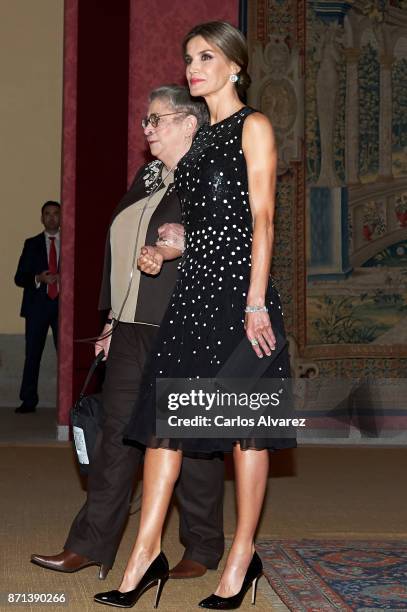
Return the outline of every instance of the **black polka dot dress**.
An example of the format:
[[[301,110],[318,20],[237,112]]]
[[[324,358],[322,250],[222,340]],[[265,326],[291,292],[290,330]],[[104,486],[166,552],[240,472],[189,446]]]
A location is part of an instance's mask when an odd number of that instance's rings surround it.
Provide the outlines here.
[[[221,122],[200,128],[189,152],[179,162],[175,175],[175,184],[181,201],[185,236],[185,250],[180,264],[177,282],[146,369],[138,402],[124,437],[147,446],[180,449],[189,452],[209,453],[223,451],[231,451],[236,440],[200,438],[188,439],[159,439],[155,437],[155,378],[213,378],[244,337],[244,312],[250,279],[252,235],[252,220],[249,203],[247,171],[242,146],[242,132],[245,118],[255,110],[245,107]],[[273,328],[284,334],[283,319],[279,295],[270,278],[266,299]],[[261,439],[239,440],[242,448],[266,448],[275,449],[295,446],[294,439]],[[270,378],[290,377],[288,350],[284,350],[263,375]]]

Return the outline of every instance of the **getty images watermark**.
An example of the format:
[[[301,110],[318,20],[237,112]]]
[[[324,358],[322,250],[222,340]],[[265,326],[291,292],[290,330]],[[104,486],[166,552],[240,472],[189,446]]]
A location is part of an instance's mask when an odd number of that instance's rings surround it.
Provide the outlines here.
[[[248,437],[261,438],[294,438],[297,427],[306,427],[306,418],[300,418],[295,414],[291,393],[290,379],[262,379],[257,382],[254,388],[252,379],[156,379],[156,436],[161,437],[192,438],[211,438]]]
[[[391,443],[407,444],[407,378],[392,379],[361,377],[357,378],[275,379],[232,378],[206,379],[158,379],[156,386],[156,434],[160,437],[187,438],[296,438],[304,442],[334,438],[340,441],[353,437],[356,429],[361,437],[370,443]]]

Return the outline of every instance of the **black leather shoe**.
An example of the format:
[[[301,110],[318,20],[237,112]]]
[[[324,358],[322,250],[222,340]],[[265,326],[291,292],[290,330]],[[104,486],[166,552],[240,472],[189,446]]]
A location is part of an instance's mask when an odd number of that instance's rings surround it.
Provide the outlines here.
[[[122,592],[118,590],[114,590],[97,594],[93,597],[95,602],[116,607],[128,608],[133,607],[143,593],[156,584],[157,588],[154,608],[157,608],[165,582],[168,580],[169,570],[169,565],[166,556],[161,552],[151,564],[138,584],[132,591]]]
[[[245,595],[252,585],[252,605],[254,605],[256,596],[257,583],[263,572],[263,568],[261,560],[256,551],[255,552],[246,572],[241,589],[238,593],[233,596],[226,598],[213,594],[199,603],[199,607],[203,608],[217,610],[231,610],[239,608],[241,605]]]
[[[26,413],[31,413],[36,412],[36,408],[37,407],[28,405],[23,402],[20,406],[16,408],[14,412],[17,413],[21,414]]]

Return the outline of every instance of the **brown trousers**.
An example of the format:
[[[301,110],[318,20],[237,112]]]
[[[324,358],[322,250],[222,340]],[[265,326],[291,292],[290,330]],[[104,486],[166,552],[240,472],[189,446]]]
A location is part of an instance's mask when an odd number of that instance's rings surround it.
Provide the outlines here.
[[[106,366],[106,375],[103,390],[104,426],[97,440],[94,457],[88,478],[87,499],[73,522],[64,548],[105,564],[110,568],[113,564],[128,517],[135,481],[135,476],[143,454],[138,448],[122,444],[123,432],[130,419],[138,393],[145,360],[151,350],[157,328],[139,324],[119,323],[113,334]],[[224,552],[223,519],[224,468],[222,458],[218,457],[207,459],[184,456],[179,480],[176,487],[176,497],[180,512],[180,539],[185,548],[184,558],[195,560],[210,568],[216,568]]]

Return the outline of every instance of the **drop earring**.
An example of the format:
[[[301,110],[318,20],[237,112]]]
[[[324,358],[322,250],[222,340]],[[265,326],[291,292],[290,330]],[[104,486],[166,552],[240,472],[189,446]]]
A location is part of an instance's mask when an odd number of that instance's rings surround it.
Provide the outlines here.
[[[229,80],[233,83],[236,83],[239,79],[238,75],[234,74],[232,74],[229,76]]]

